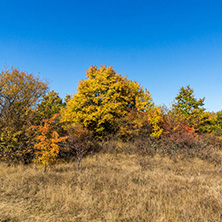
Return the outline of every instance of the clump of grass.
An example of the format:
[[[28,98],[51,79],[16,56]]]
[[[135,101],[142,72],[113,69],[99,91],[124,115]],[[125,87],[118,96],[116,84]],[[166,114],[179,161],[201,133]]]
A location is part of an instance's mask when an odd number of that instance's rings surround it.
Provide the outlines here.
[[[0,165],[0,179],[1,183],[0,190],[0,221],[103,221],[196,221],[222,221],[222,189],[221,166],[195,158],[175,162],[171,159],[167,157],[163,158],[156,154],[154,157],[139,155],[133,153],[129,154],[125,153],[99,153],[85,158],[82,164],[82,169],[77,172],[75,163],[61,164],[57,165],[45,173],[33,165],[29,166],[23,166],[21,165],[10,168],[3,164]]]

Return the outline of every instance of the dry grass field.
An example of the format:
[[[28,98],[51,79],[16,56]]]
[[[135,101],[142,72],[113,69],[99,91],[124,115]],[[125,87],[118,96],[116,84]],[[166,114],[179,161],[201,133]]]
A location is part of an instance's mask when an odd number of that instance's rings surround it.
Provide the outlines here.
[[[132,154],[113,154],[102,153],[86,157],[83,161],[81,171],[76,171],[74,163],[64,164],[59,164],[45,173],[34,165],[24,166],[8,167],[2,163],[0,167],[0,222],[19,221],[23,222],[26,221],[53,221],[57,222],[64,221],[134,221],[164,221],[181,222],[222,221],[222,169],[220,165],[216,166],[208,162],[197,159],[174,162],[166,157],[150,157]]]

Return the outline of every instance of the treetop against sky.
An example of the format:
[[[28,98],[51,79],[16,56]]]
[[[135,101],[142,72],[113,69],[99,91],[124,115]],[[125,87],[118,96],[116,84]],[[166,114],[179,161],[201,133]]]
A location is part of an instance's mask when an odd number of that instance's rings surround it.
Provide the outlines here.
[[[189,85],[194,89],[196,98],[205,98],[205,108],[210,111],[217,111],[222,109],[221,105],[222,92],[221,88],[222,82],[222,31],[221,27],[222,17],[222,2],[218,0],[206,1],[195,0],[169,1],[133,0],[92,1],[86,0],[64,1],[60,0],[34,1],[23,0],[19,1],[13,0],[2,0],[0,4],[0,67],[4,68],[5,63],[34,74],[51,81],[50,86],[63,97],[67,94],[75,93],[79,80],[85,79],[85,71],[91,65],[104,65],[111,66],[122,75],[127,75],[129,80],[136,80],[149,90],[155,103],[159,105],[169,105],[178,93],[181,86]]]

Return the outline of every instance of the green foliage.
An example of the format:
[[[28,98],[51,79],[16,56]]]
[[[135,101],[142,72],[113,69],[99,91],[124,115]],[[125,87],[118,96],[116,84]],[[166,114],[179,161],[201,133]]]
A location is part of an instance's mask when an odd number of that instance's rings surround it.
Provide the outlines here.
[[[220,126],[217,120],[217,114],[213,112],[205,112],[205,114],[207,117],[204,123],[201,127],[201,131],[204,133],[214,133],[214,134],[218,132],[220,130]]]
[[[173,110],[175,114],[186,121],[191,128],[193,128],[198,131],[200,128],[201,124],[203,124],[206,119],[205,109],[203,107],[205,98],[204,98],[197,100],[194,96],[194,90],[190,88],[190,86],[189,85],[184,88],[185,87],[181,87],[179,94],[176,98],[176,102],[177,103],[173,104]]]
[[[222,110],[220,111],[218,111],[217,114],[217,122],[220,126],[222,129]]]
[[[10,161],[14,161],[18,160],[25,161],[29,161],[25,158],[29,158],[28,151],[33,144],[33,135],[30,130],[30,126],[31,126],[34,119],[34,110],[42,96],[44,95],[47,89],[47,83],[41,81],[37,78],[32,75],[25,72],[22,72],[15,68],[13,68],[10,70],[2,71],[0,74],[0,130],[1,128],[0,137],[0,154],[2,159]]]
[[[41,121],[42,120],[49,119],[53,117],[56,114],[60,112],[61,107],[64,107],[65,105],[62,100],[59,96],[59,94],[52,90],[53,91],[48,92],[48,94],[47,95],[43,95],[43,98],[40,104],[38,104],[37,110],[37,114],[36,118]]]
[[[222,110],[220,111],[218,111],[217,114],[217,120],[216,118],[217,126],[217,134],[220,136],[222,136]]]
[[[86,75],[86,79],[79,82],[77,92],[72,99],[68,100],[67,105],[62,111],[62,121],[69,121],[75,124],[80,124],[89,130],[93,131],[95,135],[101,137],[109,133],[113,133],[117,131],[119,127],[117,120],[120,118],[125,116],[131,110],[141,111],[143,112],[149,110],[153,105],[150,93],[142,88],[139,83],[130,81],[126,78],[116,73],[112,67],[101,66],[99,69],[95,66],[91,66],[87,71]]]

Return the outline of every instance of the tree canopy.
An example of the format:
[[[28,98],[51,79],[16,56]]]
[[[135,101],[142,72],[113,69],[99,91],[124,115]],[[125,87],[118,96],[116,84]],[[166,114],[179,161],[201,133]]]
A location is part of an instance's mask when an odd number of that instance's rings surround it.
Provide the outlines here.
[[[195,128],[197,131],[203,122],[205,118],[205,108],[203,108],[205,98],[196,99],[194,93],[194,91],[189,85],[185,87],[181,87],[179,94],[175,97],[176,101],[173,105],[173,111],[174,111],[176,115],[180,116],[180,118],[186,120],[190,127]]]
[[[149,91],[143,89],[139,83],[130,81],[125,77],[119,74],[111,67],[102,66],[99,68],[92,66],[86,71],[86,79],[79,82],[76,94],[67,102],[67,106],[62,111],[62,117],[63,121],[69,121],[75,124],[80,124],[93,131],[100,136],[108,132],[114,132],[118,129],[117,119],[126,115],[130,110],[134,110],[144,112],[154,105]]]
[[[48,91],[47,95],[43,95],[43,99],[42,97],[41,103],[39,103],[37,107],[36,118],[42,120],[49,119],[53,117],[56,114],[60,112],[61,107],[64,107],[65,105],[65,104],[59,96],[60,95],[53,90],[49,92]]]
[[[4,159],[13,154],[16,159],[19,150],[21,152],[31,145],[30,141],[31,137],[28,130],[31,125],[34,118],[34,110],[43,95],[45,94],[48,87],[48,84],[39,80],[39,78],[25,72],[20,71],[16,68],[12,68],[11,70],[2,71],[0,74],[0,126],[1,130],[0,135],[0,154]]]

